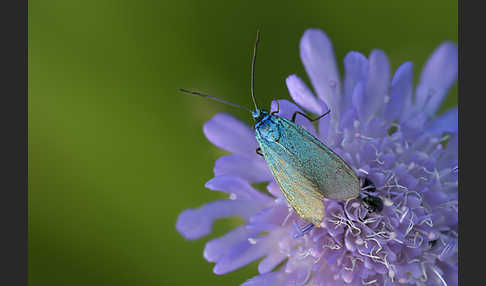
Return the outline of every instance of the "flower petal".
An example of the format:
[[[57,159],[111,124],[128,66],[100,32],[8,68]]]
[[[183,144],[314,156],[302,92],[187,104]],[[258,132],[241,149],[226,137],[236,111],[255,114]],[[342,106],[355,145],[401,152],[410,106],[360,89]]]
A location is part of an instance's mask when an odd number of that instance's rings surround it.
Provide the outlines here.
[[[344,60],[344,68],[345,72],[344,85],[344,93],[345,95],[342,101],[342,111],[350,107],[351,107],[352,100],[352,96],[355,86],[360,82],[365,81],[367,76],[368,70],[368,61],[365,56],[358,52],[349,52],[346,56]]]
[[[246,230],[245,227],[241,226],[234,229],[221,237],[212,240],[207,243],[206,244],[203,255],[206,260],[212,262],[216,262],[219,260],[227,253],[237,244],[242,242],[246,240],[249,234]]]
[[[222,113],[217,114],[211,119],[204,124],[203,129],[205,135],[211,143],[221,148],[234,153],[245,154],[249,154],[249,152],[254,152],[257,147],[257,143],[253,132],[249,126],[230,115]]]
[[[255,260],[260,258],[266,254],[268,250],[268,244],[263,241],[258,242],[260,243],[252,244],[247,240],[242,242],[231,248],[229,252],[222,257],[217,263],[213,269],[214,273],[219,275],[228,273],[248,264]]]
[[[314,96],[312,92],[302,80],[296,75],[291,75],[286,78],[286,84],[290,94],[293,100],[298,104],[307,110],[311,112],[319,115],[323,113],[322,105],[319,103],[318,99]]]
[[[259,273],[262,274],[267,273],[271,271],[284,260],[288,257],[283,253],[276,250],[275,250],[271,252],[259,263],[258,268]]]
[[[334,138],[330,138],[330,135],[332,135],[330,131],[330,115],[328,115],[318,120],[318,128],[319,132],[318,137],[322,143],[327,144]]]
[[[305,114],[303,110],[293,103],[287,100],[273,100],[271,106],[271,111],[277,111],[277,101],[278,103],[278,107],[279,111],[276,115],[283,117],[289,120],[291,120],[294,113],[298,111]],[[303,128],[316,137],[316,132],[313,123],[303,116],[297,114],[296,118],[295,123]]]
[[[446,147],[446,152],[453,155],[457,158],[458,150],[458,133],[454,133],[448,141],[448,143]]]
[[[249,217],[249,223],[257,225],[263,225],[267,224],[280,226],[285,218],[289,212],[288,208],[280,206],[274,206],[268,207],[263,209],[257,213]],[[266,231],[265,229],[260,231]]]
[[[453,133],[457,132],[458,128],[458,108],[454,107],[449,110],[432,121],[427,127],[427,131],[433,134],[438,136],[442,135],[442,133],[446,132]]]
[[[254,189],[247,181],[240,178],[229,176],[217,176],[212,179],[205,184],[205,187],[212,190],[217,190],[225,192],[231,195],[231,199],[256,200],[268,201],[271,198]]]
[[[268,273],[256,276],[248,280],[240,286],[275,286],[282,285],[283,279],[284,277],[283,273],[279,272],[272,272]]]
[[[391,97],[387,105],[385,110],[384,117],[389,123],[396,119],[401,119],[404,111],[408,109],[411,104],[412,93],[413,77],[413,64],[410,62],[406,62],[399,67],[396,71],[392,80],[392,88]]]
[[[364,122],[368,112],[365,106],[365,85],[363,82],[359,82],[355,87],[352,96],[352,104],[355,110],[357,111],[359,119]]]
[[[281,197],[283,197],[283,195],[278,185],[275,181],[276,180],[272,180],[267,186],[267,190],[274,196],[278,198]]]
[[[444,42],[434,51],[426,63],[421,74],[419,85],[417,86],[415,104],[416,107],[423,109],[428,116],[432,116],[439,108],[449,89],[457,79],[458,67],[458,56],[456,43],[448,42]]]
[[[365,87],[365,94],[364,105],[358,107],[365,110],[361,112],[364,116],[363,121],[368,122],[374,114],[382,110],[388,90],[390,78],[390,68],[388,60],[384,52],[380,50],[373,50],[369,57],[369,68],[368,75]]]
[[[339,102],[340,80],[332,45],[326,34],[322,31],[318,29],[308,29],[301,38],[300,45],[300,55],[306,71],[317,94],[328,106],[332,111],[331,118],[339,118]]]
[[[210,202],[197,209],[187,209],[180,213],[177,220],[176,225],[177,230],[187,239],[193,240],[209,234],[212,229],[212,225],[215,220],[222,217],[239,216],[245,218],[260,210],[262,207],[260,203],[253,201],[229,200],[219,200]]]
[[[405,117],[403,121],[400,129],[408,140],[409,139],[415,138],[423,134],[423,128],[427,122],[429,120],[428,119],[425,113],[418,111],[413,111]]]
[[[251,183],[269,181],[273,178],[263,158],[258,158],[254,149],[251,153],[255,153],[255,156],[249,157],[250,156],[234,155],[229,155],[220,157],[215,163],[214,172],[215,176],[220,176],[227,175],[240,178],[245,180]]]
[[[437,163],[438,168],[446,168],[457,167],[458,165],[457,159],[458,157],[458,134],[457,132],[452,134],[450,138],[449,138],[445,149],[445,153],[440,159]],[[455,172],[457,177],[457,169]]]
[[[453,286],[458,285],[458,272],[457,265],[452,264],[448,263],[439,262],[438,265],[442,270],[444,274],[443,276],[446,281],[447,281],[447,285]]]

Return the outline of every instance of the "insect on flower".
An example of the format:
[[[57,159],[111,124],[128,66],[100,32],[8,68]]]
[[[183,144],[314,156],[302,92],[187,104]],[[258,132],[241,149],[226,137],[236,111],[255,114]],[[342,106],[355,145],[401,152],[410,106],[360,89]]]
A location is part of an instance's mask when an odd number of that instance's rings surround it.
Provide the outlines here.
[[[296,116],[300,115],[313,122],[328,114],[330,110],[315,119],[311,119],[305,114],[298,111],[294,112],[291,120],[278,116],[279,110],[269,112],[258,108],[254,94],[254,71],[257,49],[260,37],[258,32],[254,47],[251,69],[251,96],[255,108],[254,112],[242,106],[211,96],[197,92],[181,89],[181,91],[215,100],[250,112],[255,122],[254,131],[259,146],[256,150],[257,154],[263,156],[274,178],[288,202],[293,208],[309,225],[302,227],[307,231],[313,226],[320,227],[324,214],[324,208],[323,199],[344,200],[358,197],[360,189],[360,181],[351,167],[341,158],[329,148],[310,133],[295,123]]]
[[[458,141],[457,106],[439,115],[438,109],[457,78],[457,44],[446,41],[434,50],[422,69],[417,86],[413,84],[413,62],[405,62],[392,73],[385,51],[373,48],[368,57],[356,51],[349,52],[343,60],[344,72],[341,79],[331,41],[323,30],[312,28],[304,32],[299,42],[300,57],[312,86],[311,88],[296,74],[289,75],[285,81],[292,100],[273,100],[270,112],[262,116],[262,109],[253,111],[218,98],[210,98],[245,110],[256,117],[253,128],[227,114],[218,114],[204,124],[203,132],[212,144],[231,153],[217,159],[214,165],[214,176],[205,185],[207,189],[226,193],[229,197],[208,202],[199,207],[184,209],[177,218],[176,229],[185,239],[194,240],[210,234],[215,221],[230,217],[242,217],[243,223],[206,243],[203,255],[208,262],[215,262],[213,272],[218,275],[229,273],[258,260],[258,274],[243,282],[243,286],[294,285],[378,285],[458,285]],[[272,131],[264,135],[278,138],[282,147],[290,129],[296,132],[298,125],[325,144],[348,163],[357,174],[360,182],[359,197],[343,201],[323,198],[325,209],[320,228],[308,222],[303,225],[299,216],[288,204],[302,202],[286,200],[285,188],[279,186],[267,160],[254,153],[261,143],[256,138],[256,119]],[[331,109],[331,113],[314,124],[295,110],[318,116]],[[253,187],[255,183],[265,183],[268,194]],[[306,150],[310,140],[299,144],[300,150]],[[259,153],[266,157],[265,149],[260,146]],[[297,170],[306,176],[309,170]],[[263,142],[273,148],[281,146]],[[290,122],[285,126],[283,118]]]

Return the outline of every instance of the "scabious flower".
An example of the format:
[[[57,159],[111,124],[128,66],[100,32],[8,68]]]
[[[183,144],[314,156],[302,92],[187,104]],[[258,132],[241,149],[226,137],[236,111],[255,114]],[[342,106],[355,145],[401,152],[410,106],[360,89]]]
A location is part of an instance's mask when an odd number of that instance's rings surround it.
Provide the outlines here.
[[[413,88],[412,63],[406,62],[399,67],[391,78],[389,62],[383,51],[373,49],[368,58],[357,52],[351,52],[344,58],[344,81],[340,80],[332,46],[326,35],[321,30],[311,29],[305,32],[300,43],[300,55],[317,97],[298,76],[292,75],[285,79],[291,98],[306,111],[318,115],[330,109],[332,113],[319,121],[317,128],[305,118],[299,116],[296,123],[304,127],[348,162],[361,179],[363,192],[379,199],[383,208],[366,205],[362,197],[342,202],[324,199],[325,213],[321,226],[301,234],[302,221],[285,200],[262,158],[255,153],[257,145],[252,128],[229,115],[219,113],[204,125],[204,133],[213,144],[232,153],[216,160],[214,171],[215,177],[205,184],[208,189],[222,191],[229,195],[228,199],[210,202],[199,208],[186,210],[179,215],[176,227],[186,239],[196,239],[210,233],[214,220],[224,217],[237,216],[244,219],[244,224],[205,244],[204,257],[215,264],[215,274],[225,274],[259,259],[258,275],[246,281],[244,285],[457,285],[458,194],[457,166],[457,107],[437,116],[437,110],[457,77],[457,46],[446,41],[436,49],[424,66],[417,87]],[[288,101],[279,99],[280,116],[288,118],[300,107]],[[268,182],[266,194],[257,190],[251,184]],[[272,110],[276,110],[276,102],[272,102]]]

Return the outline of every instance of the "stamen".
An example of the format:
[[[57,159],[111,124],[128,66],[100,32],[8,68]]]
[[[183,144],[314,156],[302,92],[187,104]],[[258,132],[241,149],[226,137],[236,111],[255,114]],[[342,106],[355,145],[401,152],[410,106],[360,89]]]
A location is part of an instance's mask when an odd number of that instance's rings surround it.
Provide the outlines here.
[[[337,250],[342,249],[340,248],[342,247],[337,244],[336,243],[332,244],[332,240],[329,240],[329,244],[323,244],[322,247],[323,249],[326,248],[333,250]]]
[[[419,259],[415,258],[415,259],[410,260],[406,263],[410,264],[415,263],[420,263],[421,261]]]
[[[379,231],[381,232],[374,232],[371,234],[367,235],[367,238],[372,238],[376,236],[378,236],[383,239],[387,239],[386,237],[390,235],[388,233],[384,231]]]
[[[401,217],[399,221],[401,223],[403,223],[403,221],[408,213],[409,209],[410,208],[406,208]]]
[[[449,255],[452,251],[455,246],[456,242],[455,239],[450,239],[443,249],[442,250],[438,257],[438,259],[442,261],[449,257]]]
[[[447,286],[447,284],[443,278],[437,270],[436,267],[430,267],[432,270],[443,284],[445,286]]]
[[[422,244],[424,240],[422,236],[417,232],[416,231],[413,239],[413,245],[406,245],[407,247],[412,248],[419,248]],[[417,242],[417,237],[419,240],[419,242]]]
[[[359,254],[361,254],[361,255],[372,259],[373,261],[378,262],[380,258],[379,256],[375,256],[371,254],[371,252],[370,250],[370,254],[369,254],[362,252],[359,248],[357,249]]]
[[[421,262],[420,265],[421,265],[422,275],[423,278],[421,280],[425,282],[425,280],[426,282],[428,278],[425,267],[425,262]]]
[[[281,226],[285,226],[287,222],[293,213],[293,209],[289,207],[289,212],[288,214],[282,223]]]
[[[351,231],[351,234],[355,236],[357,236],[361,234],[361,229],[355,226],[353,222],[352,221],[348,219],[347,221],[346,219],[346,224],[350,227]],[[353,230],[357,230],[357,234],[353,233]]]
[[[357,169],[367,175],[369,174],[367,171],[360,168],[361,169]]]
[[[373,145],[375,144],[369,144],[369,146],[370,146],[374,149],[375,153],[376,158],[377,157],[381,157],[379,156],[383,155],[383,153],[378,151],[378,149]]]
[[[344,269],[350,271],[354,271],[355,266],[356,262],[354,259],[353,261],[350,257],[351,265],[352,263],[351,267],[344,266]]]
[[[360,189],[363,191],[365,191],[369,189],[375,189],[375,187],[373,185],[369,185]]]
[[[420,225],[424,224],[424,223],[430,227],[433,227],[433,222],[430,217],[432,215],[428,214],[419,224]]]
[[[363,286],[364,284],[365,286],[370,285],[378,282],[377,281],[376,279],[368,281],[364,281],[363,278],[361,281]]]
[[[301,285],[303,286],[307,284],[308,280],[309,281],[312,274],[312,269],[309,269],[305,278]]]
[[[379,251],[380,252],[383,248],[378,240],[374,238],[370,238],[366,239],[366,241],[368,240],[372,240],[373,241],[377,244],[378,248],[376,251],[376,253],[377,255]]]
[[[390,278],[393,284],[394,281],[395,273],[393,270],[389,270],[388,275]]]
[[[377,157],[377,159],[373,160],[373,162],[376,162],[381,165],[384,165],[386,163],[384,161],[380,161]]]

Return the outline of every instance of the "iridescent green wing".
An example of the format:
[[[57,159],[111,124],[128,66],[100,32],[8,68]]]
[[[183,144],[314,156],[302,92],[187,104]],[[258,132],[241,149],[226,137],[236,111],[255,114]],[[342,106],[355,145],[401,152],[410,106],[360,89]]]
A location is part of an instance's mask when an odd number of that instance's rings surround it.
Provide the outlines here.
[[[277,122],[281,133],[281,137],[279,141],[280,145],[287,150],[289,155],[299,162],[302,167],[298,170],[310,178],[318,185],[318,191],[326,198],[336,200],[345,200],[359,196],[360,187],[358,177],[348,164],[328,147],[304,129],[289,120],[278,116],[276,122]]]
[[[322,198],[341,200],[357,197],[359,193],[359,180],[354,172],[347,163],[325,145],[303,128],[284,118],[276,116],[272,116],[256,130],[256,137],[266,161],[281,190],[290,204],[302,218],[316,225],[320,224],[324,210]]]
[[[293,158],[286,156],[285,151],[281,152],[283,147],[271,146],[264,143],[265,147],[261,147],[266,160],[267,164],[286,199],[294,209],[304,220],[317,226],[321,224],[324,213],[323,196],[318,190],[318,187],[312,179],[306,177],[304,173],[300,171],[301,167]]]
[[[295,156],[295,155],[284,147],[278,142],[266,140],[261,133],[256,132],[256,137],[268,166],[281,190],[286,199],[293,208],[304,220],[317,226],[321,224],[324,213],[324,206],[322,199],[324,198],[318,189],[318,184],[311,178],[301,171],[304,167]]]

